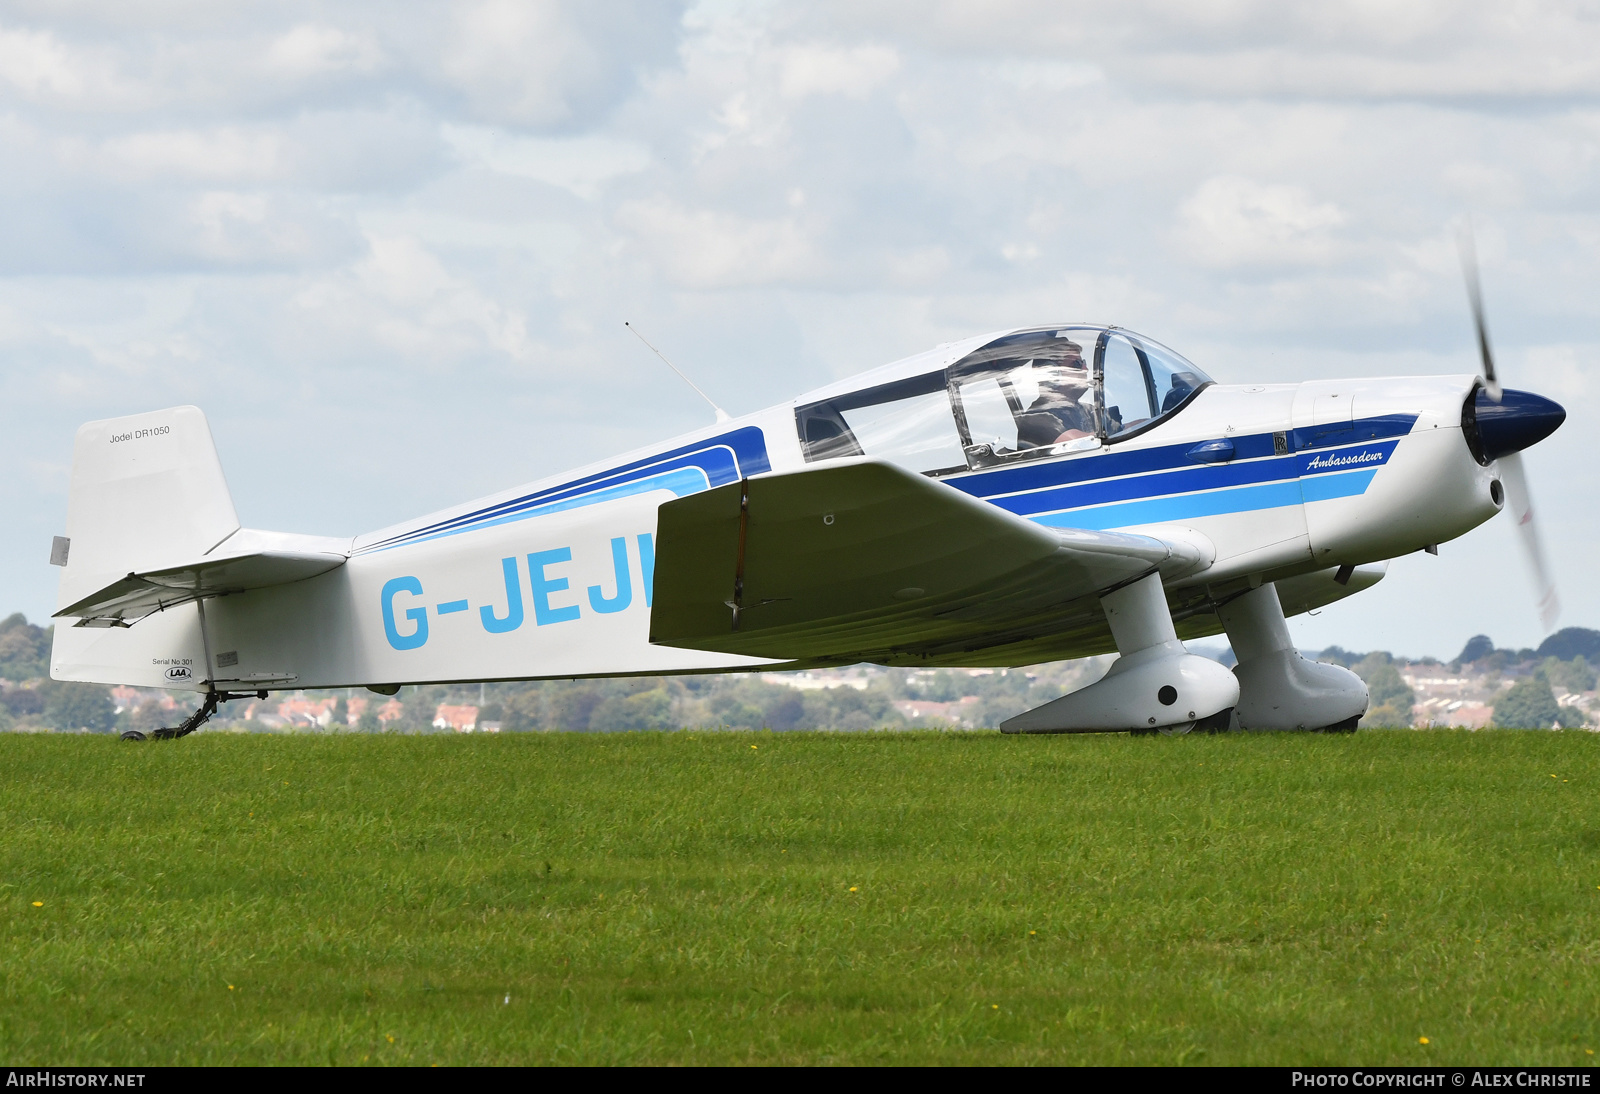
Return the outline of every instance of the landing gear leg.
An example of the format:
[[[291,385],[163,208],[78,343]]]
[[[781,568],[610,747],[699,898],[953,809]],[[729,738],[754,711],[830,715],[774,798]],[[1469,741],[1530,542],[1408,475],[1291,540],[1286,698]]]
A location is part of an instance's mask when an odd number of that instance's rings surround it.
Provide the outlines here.
[[[1217,609],[1238,661],[1235,671],[1241,691],[1236,713],[1239,728],[1263,730],[1300,730],[1351,732],[1368,707],[1369,697],[1366,685],[1357,675],[1339,666],[1306,660],[1296,651],[1291,640],[1275,586],[1268,582]]]
[[[1212,660],[1189,654],[1177,637],[1159,574],[1154,573],[1099,598],[1120,655],[1103,680],[1001,723],[1003,733],[1115,732],[1122,731],[1180,733],[1236,703],[1240,687],[1230,672]]]
[[[199,708],[176,727],[155,729],[149,736],[161,740],[181,738],[193,732],[208,721],[215,713],[219,704],[235,699],[251,697],[265,699],[268,694],[265,690],[251,693],[235,693],[210,690]],[[121,740],[142,741],[146,739],[146,735],[136,730],[129,730],[121,734]]]

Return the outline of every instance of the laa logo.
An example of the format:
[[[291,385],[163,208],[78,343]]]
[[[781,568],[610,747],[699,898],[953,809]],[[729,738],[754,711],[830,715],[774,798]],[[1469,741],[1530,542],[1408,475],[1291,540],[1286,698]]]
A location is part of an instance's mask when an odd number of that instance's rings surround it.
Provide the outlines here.
[[[174,666],[168,668],[165,673],[166,680],[174,682],[192,680],[192,672],[190,668],[185,666]]]

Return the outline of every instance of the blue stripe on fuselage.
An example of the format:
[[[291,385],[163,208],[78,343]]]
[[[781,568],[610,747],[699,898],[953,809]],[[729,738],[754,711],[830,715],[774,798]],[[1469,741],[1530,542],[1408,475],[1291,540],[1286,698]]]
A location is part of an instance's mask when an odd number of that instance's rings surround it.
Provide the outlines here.
[[[1391,414],[1294,429],[1290,435],[1291,449],[1295,452],[1354,444],[1407,435],[1415,423],[1416,415],[1404,414]]]
[[[1275,450],[1272,432],[1231,437],[1237,455],[1230,464],[1198,465],[1186,455],[1197,441],[1125,451],[1114,446],[1108,451],[1059,460],[1027,461],[942,481],[973,496],[987,499],[1002,495],[1026,493],[1083,482],[1146,475],[1153,472],[1238,467],[1250,461],[1273,457]],[[1410,432],[1417,416],[1398,414],[1361,419],[1353,422],[1288,431],[1290,455],[1332,447],[1401,437]]]
[[[1277,482],[1291,482],[1323,470],[1310,465],[1330,457],[1351,462],[1329,466],[1326,470],[1345,470],[1363,464],[1381,465],[1387,461],[1399,441],[1393,440],[1363,446],[1355,453],[1342,457],[1326,452],[1299,452],[1279,457],[1222,464],[1192,464],[1184,469],[1118,479],[1107,479],[1022,494],[988,498],[991,503],[1016,514],[1026,516],[1072,508],[1201,491],[1225,491],[1232,487]]]
[[[1343,472],[1302,480],[1288,480],[1238,488],[1209,490],[1202,493],[1165,497],[1044,514],[1029,518],[1048,527],[1103,530],[1262,510],[1362,494],[1376,475],[1376,468],[1366,470]]]
[[[763,433],[758,427],[746,426],[688,445],[648,457],[399,534],[358,549],[359,554],[491,526],[659,488],[655,485],[626,491],[628,484],[655,479],[675,469],[698,470],[702,475],[700,490],[771,470]],[[574,503],[554,508],[551,503],[569,499]],[[671,489],[684,484],[687,480],[673,478]]]
[[[666,489],[680,497],[706,490],[712,485],[705,471],[696,466],[674,470],[583,495],[480,520],[470,525],[455,527],[367,550],[380,551],[534,518],[559,512],[568,511],[621,498]]]
[[[1118,449],[1061,460],[1040,460],[942,479],[947,485],[1048,526],[1099,529],[1277,507],[1362,493],[1376,469],[1350,470],[1350,461],[1383,465],[1416,419],[1411,415],[1388,415],[1286,432],[1291,452],[1276,456],[1272,432],[1232,437],[1237,458],[1222,464],[1196,463],[1187,456],[1195,441],[1133,450]],[[367,553],[514,522],[661,489],[683,496],[772,469],[760,428],[743,428],[406,532],[358,549]],[[1353,454],[1332,450],[1365,445]]]
[[[1304,499],[1308,503],[1360,495],[1364,493],[1376,474],[1376,468],[1365,470],[1344,472],[1301,479],[1301,492]]]

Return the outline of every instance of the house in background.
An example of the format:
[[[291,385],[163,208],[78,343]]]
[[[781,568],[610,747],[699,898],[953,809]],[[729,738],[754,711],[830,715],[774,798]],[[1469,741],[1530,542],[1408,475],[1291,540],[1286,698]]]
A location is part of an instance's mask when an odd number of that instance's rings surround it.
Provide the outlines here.
[[[449,728],[458,732],[471,733],[477,728],[478,706],[440,704],[437,709],[432,725],[436,728],[441,729]]]
[[[280,703],[276,711],[285,724],[324,727],[330,724],[337,700],[333,698],[314,700],[299,694]]]

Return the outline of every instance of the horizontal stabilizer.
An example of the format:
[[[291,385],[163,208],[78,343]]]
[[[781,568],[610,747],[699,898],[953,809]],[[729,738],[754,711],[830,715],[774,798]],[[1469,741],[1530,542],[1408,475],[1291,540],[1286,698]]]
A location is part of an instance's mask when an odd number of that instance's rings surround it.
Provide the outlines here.
[[[52,545],[52,563],[63,567],[55,617],[78,619],[77,627],[117,627],[186,602],[298,581],[338,567],[347,559],[350,540],[241,529],[204,414],[195,407],[186,406],[87,423],[76,433],[66,533]]]
[[[205,597],[214,597],[294,582],[324,573],[346,563],[345,554],[325,551],[263,550],[244,554],[231,554],[140,573],[131,573],[55,613],[56,617],[79,618],[78,626],[123,626],[148,614]]]
[[[924,476],[866,458],[737,482],[665,503],[659,510],[650,641],[656,644],[777,658],[827,657],[870,661],[894,653],[975,649],[1050,630],[1087,611],[1100,615],[1094,595],[1157,569],[1168,575],[1192,571],[1210,561],[1195,544],[1138,535],[1043,527]]]

